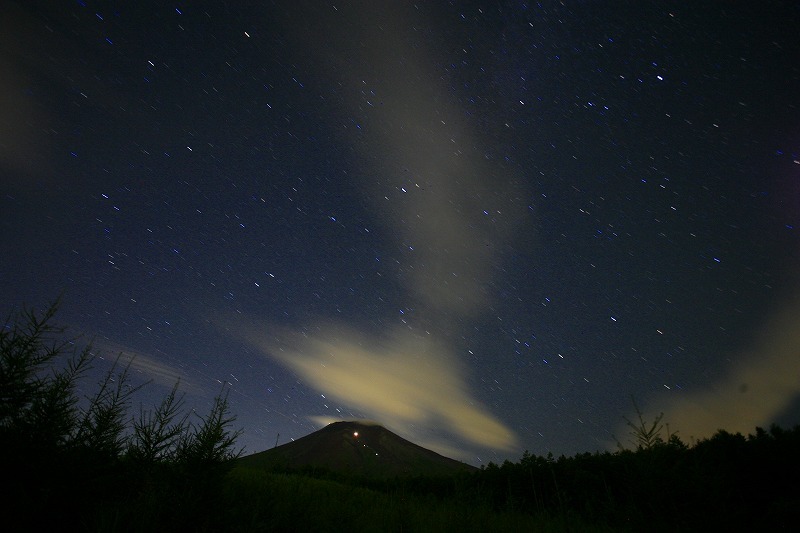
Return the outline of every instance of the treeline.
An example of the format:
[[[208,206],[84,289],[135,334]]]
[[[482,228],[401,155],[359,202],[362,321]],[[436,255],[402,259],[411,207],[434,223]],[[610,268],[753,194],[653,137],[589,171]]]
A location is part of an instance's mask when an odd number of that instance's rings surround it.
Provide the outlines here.
[[[800,519],[800,426],[787,430],[773,425],[768,431],[758,428],[749,436],[722,431],[689,447],[673,434],[667,441],[652,437],[647,445],[630,450],[578,454],[572,457],[535,456],[526,452],[519,462],[491,463],[475,472],[443,477],[420,477],[381,479],[365,479],[313,468],[267,475],[339,484],[343,495],[357,487],[388,495],[394,501],[411,501],[441,509],[463,509],[479,516],[496,518],[483,523],[487,530],[499,530],[500,518],[520,524],[535,524],[536,530],[563,531],[709,531],[794,530]]]
[[[538,457],[527,454],[517,463],[491,464],[475,475],[478,493],[489,499],[495,509],[525,510],[532,513],[575,514],[588,521],[607,525],[615,529],[638,531],[706,531],[791,530],[800,520],[800,425],[788,431],[774,425],[768,432],[760,428],[747,437],[722,431],[689,447],[676,437],[646,447],[609,453],[581,454],[568,458]]]
[[[747,436],[720,431],[711,438],[687,445],[672,433],[662,439],[660,417],[648,425],[639,413],[639,424],[630,423],[635,449],[557,457],[526,454],[517,462],[491,463],[477,471],[442,477],[363,478],[311,468],[300,471],[264,471],[237,463],[235,417],[229,413],[226,395],[217,396],[205,417],[188,413],[176,386],[158,405],[131,414],[132,388],[126,368],[116,365],[87,397],[79,397],[79,384],[94,360],[89,347],[79,351],[72,342],[59,340],[63,331],[50,325],[53,308],[39,316],[31,310],[10,317],[0,331],[0,464],[3,487],[0,509],[6,529],[17,531],[385,531],[647,531],[792,530],[800,520],[800,425],[790,430],[774,426]]]
[[[127,368],[115,364],[89,397],[79,396],[80,382],[95,360],[89,346],[79,351],[74,342],[61,340],[62,329],[50,325],[55,312],[55,305],[40,316],[30,309],[9,317],[0,331],[0,468],[3,474],[3,495],[0,499],[4,526],[16,531],[210,531],[219,529],[216,520],[224,478],[238,452],[234,445],[239,432],[230,430],[235,418],[229,412],[226,394],[217,396],[205,417],[186,412],[177,384],[164,399],[150,410],[142,409],[134,416],[130,411],[132,397],[139,388],[131,386]]]

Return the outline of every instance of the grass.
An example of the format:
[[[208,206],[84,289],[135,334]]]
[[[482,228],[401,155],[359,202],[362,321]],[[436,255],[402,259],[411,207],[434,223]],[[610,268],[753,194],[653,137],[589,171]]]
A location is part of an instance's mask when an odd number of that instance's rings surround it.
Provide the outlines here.
[[[532,515],[527,513],[495,510],[485,503],[477,504],[453,498],[440,498],[430,494],[407,492],[400,489],[386,492],[331,480],[314,478],[299,474],[273,473],[239,467],[232,470],[226,480],[224,496],[232,513],[228,517],[230,530],[246,532],[267,531],[316,531],[401,532],[405,531],[424,532],[559,531],[610,531],[610,529],[591,525],[573,516]]]

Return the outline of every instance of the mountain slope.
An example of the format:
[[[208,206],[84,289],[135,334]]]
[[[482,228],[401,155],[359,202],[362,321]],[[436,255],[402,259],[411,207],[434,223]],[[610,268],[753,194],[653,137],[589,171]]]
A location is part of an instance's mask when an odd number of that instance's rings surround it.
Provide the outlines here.
[[[324,468],[336,472],[373,477],[385,477],[415,475],[447,475],[462,471],[475,470],[470,465],[445,457],[402,438],[381,426],[350,421],[336,422],[297,440],[269,450],[240,458],[238,464],[244,467],[269,469],[278,468],[299,469],[307,467]]]

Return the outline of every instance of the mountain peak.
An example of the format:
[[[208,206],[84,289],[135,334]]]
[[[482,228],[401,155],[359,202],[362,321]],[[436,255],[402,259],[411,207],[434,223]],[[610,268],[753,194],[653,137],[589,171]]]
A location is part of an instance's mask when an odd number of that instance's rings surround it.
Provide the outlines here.
[[[456,472],[474,470],[472,466],[443,456],[400,437],[376,422],[368,421],[340,421],[331,423],[319,430],[294,441],[263,452],[244,457],[239,460],[242,466],[270,469],[300,469],[308,467],[328,469],[337,472],[370,477],[390,477],[400,475],[448,475]]]

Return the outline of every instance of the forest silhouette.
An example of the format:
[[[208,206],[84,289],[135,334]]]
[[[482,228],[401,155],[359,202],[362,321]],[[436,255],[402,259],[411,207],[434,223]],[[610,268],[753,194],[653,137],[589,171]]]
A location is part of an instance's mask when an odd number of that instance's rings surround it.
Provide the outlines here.
[[[614,452],[583,453],[571,457],[535,456],[526,451],[518,462],[507,461],[445,476],[414,474],[366,477],[309,466],[299,469],[254,467],[242,458],[225,389],[215,398],[205,417],[187,412],[178,384],[154,407],[131,414],[132,388],[127,369],[116,363],[90,396],[81,398],[79,384],[95,359],[89,346],[79,349],[73,339],[63,340],[64,330],[50,324],[56,312],[55,304],[43,313],[27,310],[10,314],[0,333],[0,450],[5,488],[0,510],[11,530],[107,531],[534,531],[629,531],[786,530],[800,522],[800,425],[788,430],[775,425],[746,436],[721,430],[711,437],[688,444],[664,428],[661,415],[649,422],[634,403],[637,419],[627,420],[632,443]]]

